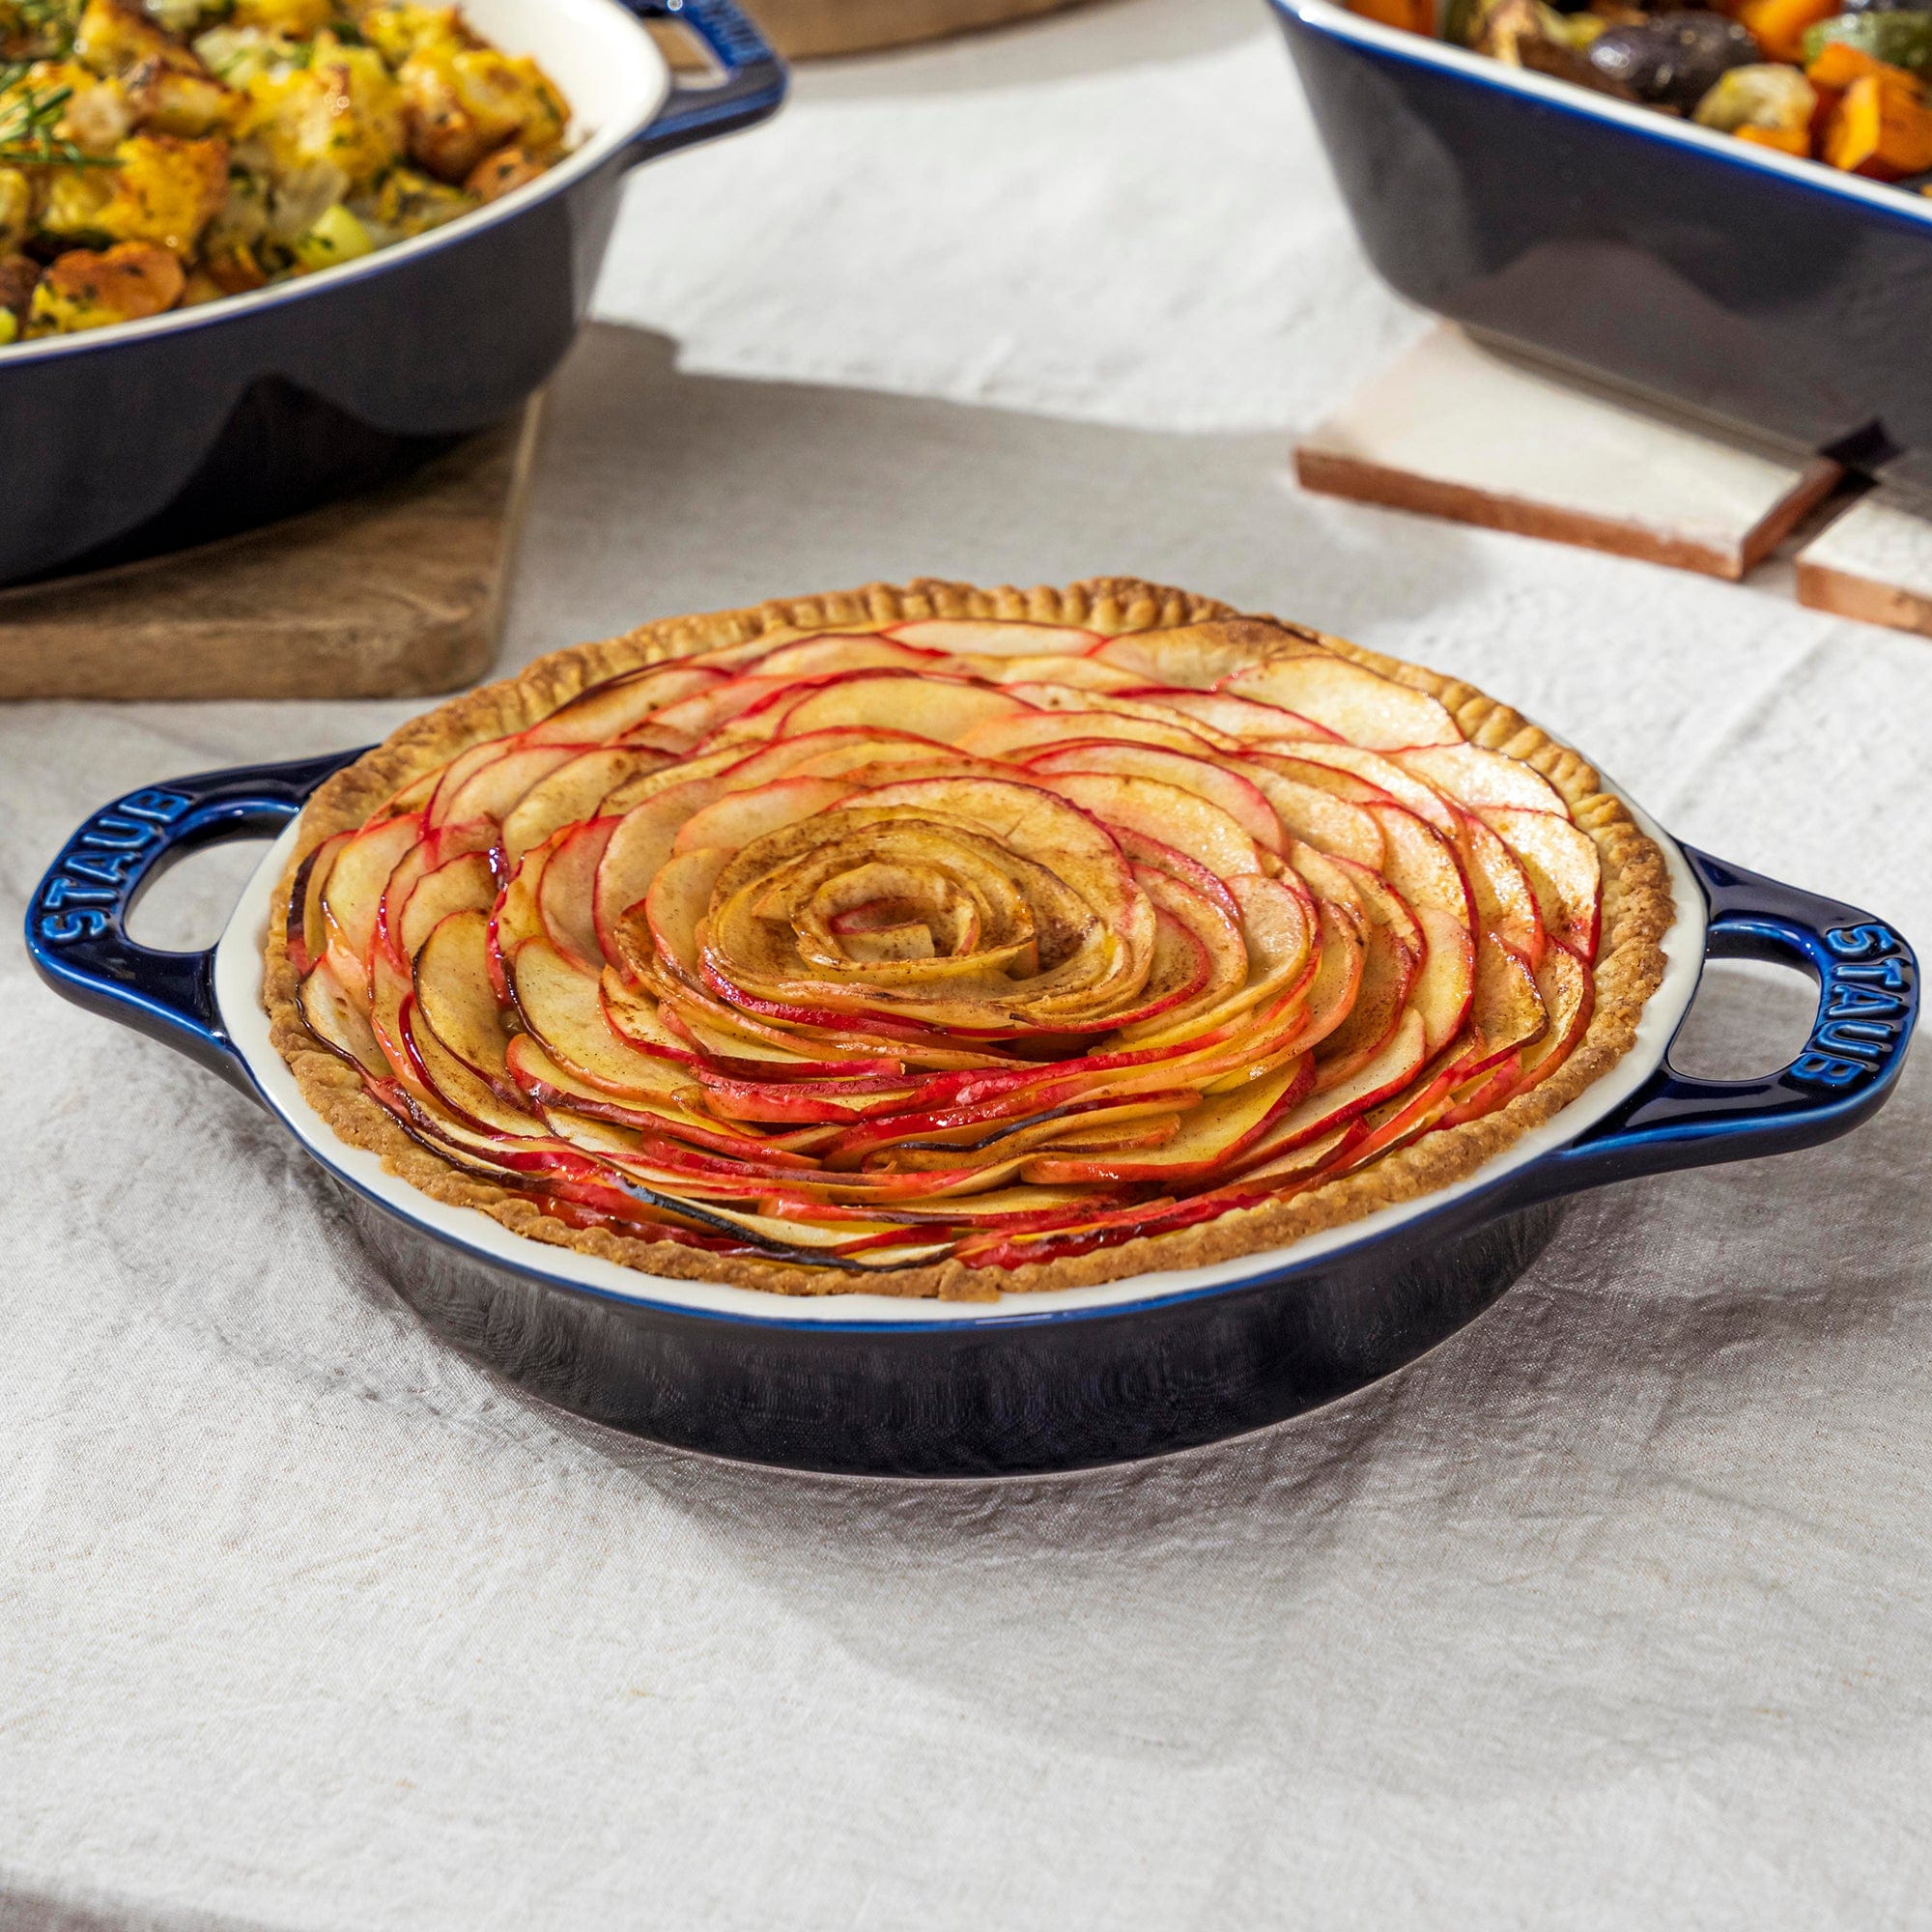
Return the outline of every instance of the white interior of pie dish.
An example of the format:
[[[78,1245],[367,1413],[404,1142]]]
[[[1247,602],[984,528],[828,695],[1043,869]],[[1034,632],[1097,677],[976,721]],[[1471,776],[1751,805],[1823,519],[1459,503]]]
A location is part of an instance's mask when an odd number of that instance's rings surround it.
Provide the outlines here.
[[[224,1024],[266,1102],[321,1162],[364,1195],[451,1245],[517,1271],[606,1296],[696,1314],[742,1320],[874,1326],[1015,1320],[1113,1309],[1262,1278],[1290,1264],[1380,1237],[1404,1222],[1474,1191],[1567,1144],[1631,1095],[1660,1065],[1694,994],[1703,962],[1706,919],[1703,895],[1675,841],[1633,803],[1632,815],[1664,851],[1677,915],[1662,944],[1667,960],[1664,980],[1646,1006],[1633,1051],[1574,1102],[1461,1182],[1281,1248],[1193,1268],[1149,1272],[1099,1286],[1012,1295],[994,1302],[952,1302],[860,1293],[803,1297],[651,1275],[514,1234],[478,1209],[447,1207],[385,1171],[378,1155],[344,1144],[309,1103],[272,1043],[261,1000],[262,950],[281,875],[299,825],[292,822],[246,886],[214,954],[214,992]]]
[[[240,310],[308,298],[348,280],[390,271],[484,225],[512,219],[532,203],[555,193],[601,166],[655,118],[671,91],[670,68],[639,19],[615,0],[463,0],[466,16],[482,36],[506,53],[532,55],[562,92],[573,111],[567,138],[575,145],[562,160],[536,180],[454,222],[312,277],[303,277],[234,298],[140,321],[9,346],[0,356],[0,372],[27,361],[98,351],[127,340],[218,323]]]

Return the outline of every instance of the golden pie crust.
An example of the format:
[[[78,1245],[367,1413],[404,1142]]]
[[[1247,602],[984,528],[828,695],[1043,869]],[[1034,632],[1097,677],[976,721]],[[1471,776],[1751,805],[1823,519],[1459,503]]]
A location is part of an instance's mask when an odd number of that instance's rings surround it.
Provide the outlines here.
[[[308,1101],[344,1142],[379,1153],[387,1170],[442,1204],[477,1208],[516,1234],[659,1276],[702,1280],[797,1296],[846,1293],[971,1299],[1099,1284],[1151,1271],[1182,1269],[1270,1250],[1457,1182],[1574,1100],[1630,1050],[1643,1007],[1663,977],[1662,941],[1676,913],[1663,856],[1582,757],[1472,686],[1275,618],[1284,630],[1440,700],[1469,742],[1527,762],[1559,791],[1598,849],[1603,872],[1602,935],[1594,966],[1595,1009],[1584,1035],[1556,1073],[1490,1115],[1423,1135],[1352,1175],[1175,1232],[1140,1236],[1082,1255],[1008,1269],[974,1267],[956,1261],[855,1275],[572,1227],[547,1214],[538,1200],[472,1177],[428,1151],[364,1091],[357,1073],[317,1039],[301,1018],[280,918],[270,920],[263,996],[274,1042]],[[1058,588],[990,590],[928,579],[657,621],[611,639],[566,648],[412,721],[323,784],[307,805],[280,889],[280,905],[304,857],[330,834],[357,828],[400,787],[475,743],[526,729],[589,686],[635,668],[737,643],[934,617],[1026,621],[1128,634],[1242,616],[1228,604],[1132,578],[1102,578]]]

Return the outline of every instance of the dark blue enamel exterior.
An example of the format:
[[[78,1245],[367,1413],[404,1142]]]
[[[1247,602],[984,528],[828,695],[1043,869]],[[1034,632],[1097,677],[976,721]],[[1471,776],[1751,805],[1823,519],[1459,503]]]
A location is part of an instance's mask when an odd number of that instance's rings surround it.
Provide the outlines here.
[[[1475,329],[1662,400],[1809,449],[1832,450],[1911,491],[1932,491],[1932,202],[1899,189],[1876,205],[1822,165],[1786,166],[1716,136],[1707,147],[1681,123],[1651,115],[1631,126],[1580,87],[1546,99],[1497,62],[1457,69],[1427,40],[1399,50],[1367,43],[1303,13],[1295,0],[1272,0],[1360,241],[1376,269],[1402,295]]]
[[[784,98],[785,71],[729,0],[622,0],[634,14],[681,20],[708,43],[726,76],[720,87],[677,87],[653,124],[598,168],[501,218],[471,218],[439,234],[430,245],[360,274],[317,277],[268,297],[215,304],[155,335],[78,334],[53,355],[0,356],[0,583],[104,564],[267,523],[381,479],[505,416],[546,381],[570,346],[587,306],[614,219],[621,179],[634,164],[766,119]]]
[[[1690,1080],[1662,1065],[1634,1095],[1565,1147],[1384,1232],[1285,1265],[1259,1256],[1248,1277],[1118,1308],[1035,1312],[1018,1303],[960,1322],[809,1321],[774,1301],[771,1315],[705,1314],[589,1290],[554,1272],[540,1245],[515,1266],[422,1224],[331,1168],[362,1237],[400,1294],[456,1345],[535,1393],[601,1422],[693,1449],[807,1468],[898,1476],[972,1476],[1068,1468],[1164,1453],[1285,1419],[1387,1376],[1465,1324],[1504,1292],[1556,1232],[1563,1196],[1635,1175],[1798,1150],[1845,1133],[1886,1102],[1898,1076],[1918,1013],[1917,962],[1905,940],[1866,913],[1688,853],[1709,907],[1708,954],[1776,958],[1807,967],[1820,981],[1819,1015],[1804,1052],[1780,1073],[1741,1083]],[[178,855],[212,840],[279,829],[350,754],[180,779],[117,799],[80,827],[38,886],[25,933],[35,967],[61,995],[166,1041],[260,1098],[213,999],[212,953],[159,953],[127,939],[125,916],[145,886]]]

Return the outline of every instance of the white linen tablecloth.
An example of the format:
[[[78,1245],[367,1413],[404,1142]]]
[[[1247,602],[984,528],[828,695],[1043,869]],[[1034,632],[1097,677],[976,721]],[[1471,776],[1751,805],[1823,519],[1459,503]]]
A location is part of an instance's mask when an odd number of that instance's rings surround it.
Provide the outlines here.
[[[583,1426],[519,1396],[428,1338],[359,1254],[326,1181],[263,1113],[177,1056],[57,1002],[1,947],[0,1925],[71,1928],[1081,1927],[1874,1926],[1926,1922],[1932,1730],[1932,1295],[1925,1156],[1932,1090],[1921,1056],[1874,1125],[1812,1154],[1624,1186],[1579,1203],[1562,1238],[1486,1320],[1402,1377],[1297,1424],[1158,1463],[1061,1480],[927,1488],[813,1479],[710,1463]],[[505,663],[656,614],[923,572],[1025,582],[1131,570],[1300,617],[1475,679],[1579,743],[1687,839],[1932,934],[1932,645],[1800,611],[1772,580],[1747,587],[1300,496],[1287,477],[1288,435],[1419,327],[1360,262],[1259,0],[1118,0],[1026,33],[808,74],[772,128],[654,167],[634,184],[591,330],[555,389]],[[414,705],[21,705],[0,712],[0,907],[11,925],[59,840],[105,796],[172,774],[364,742]],[[1696,1071],[1750,1072],[1787,1059],[1812,1002],[1795,977],[1715,974],[1686,1053]],[[136,921],[153,941],[208,941],[253,853],[190,861]]]

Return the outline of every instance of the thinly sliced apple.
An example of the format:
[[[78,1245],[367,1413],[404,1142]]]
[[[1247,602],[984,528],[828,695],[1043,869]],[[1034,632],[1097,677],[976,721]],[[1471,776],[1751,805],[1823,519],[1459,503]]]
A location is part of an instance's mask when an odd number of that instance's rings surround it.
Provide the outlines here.
[[[526,744],[602,746],[674,702],[725,680],[722,669],[686,664],[654,667],[627,673],[586,690],[524,734]]]
[[[1594,1008],[1594,983],[1587,965],[1562,947],[1549,948],[1536,975],[1539,994],[1549,1019],[1543,1037],[1522,1049],[1520,1075],[1515,1092],[1526,1091],[1556,1071],[1580,1042],[1588,1027]]]
[[[1080,655],[1101,641],[1100,634],[1083,629],[1010,621],[987,622],[953,619],[923,619],[892,626],[885,634],[897,641],[923,649],[955,654],[989,657]]]
[[[1110,828],[1122,852],[1136,867],[1148,867],[1167,874],[1205,897],[1222,913],[1232,927],[1238,929],[1241,910],[1227,886],[1201,863],[1163,841],[1128,828],[1117,826]]]
[[[864,673],[830,684],[810,694],[785,712],[777,734],[785,739],[834,727],[865,727],[901,730],[954,745],[975,727],[994,720],[1024,715],[1030,708],[1014,696],[983,686],[893,672]]]
[[[1376,1051],[1344,1078],[1324,1087],[1318,1081],[1312,1094],[1275,1124],[1263,1152],[1263,1158],[1331,1129],[1404,1091],[1429,1063],[1426,1023],[1420,1011],[1410,1008],[1400,1014],[1397,1023]]]
[[[330,957],[325,957],[312,966],[302,980],[298,992],[298,1006],[311,1032],[327,1047],[373,1077],[385,1079],[390,1069],[370,1025],[364,1001],[345,988]]]
[[[976,673],[986,675],[999,684],[1025,681],[1050,683],[1070,689],[1114,692],[1134,689],[1140,682],[1132,673],[1084,656],[1046,656],[984,661],[972,667]]]
[[[1188,718],[1164,706],[1138,698],[1043,682],[1017,681],[1005,688],[1043,712],[1080,715],[1094,710],[1115,721],[1134,721],[1171,730],[1179,728],[1204,741],[1216,751],[1231,753],[1239,751],[1241,742],[1197,718]],[[1120,739],[1129,736],[1118,722],[1095,734]]]
[[[1468,1023],[1480,1044],[1463,1069],[1463,1079],[1540,1040],[1548,1027],[1548,1014],[1531,970],[1523,958],[1486,932],[1476,942],[1474,991]]]
[[[429,1025],[419,1001],[412,997],[404,1003],[400,1017],[407,1047],[422,1079],[447,1109],[480,1128],[513,1137],[543,1138],[547,1132],[546,1124],[526,1107],[510,1102],[441,1041]],[[509,1042],[513,1051],[522,1035]]]
[[[665,753],[636,748],[607,747],[584,752],[564,762],[530,789],[502,822],[501,842],[506,855],[513,863],[560,829],[597,817],[603,801],[619,783],[664,768],[669,760]]]
[[[1458,812],[1430,786],[1391,759],[1350,744],[1296,744],[1287,749],[1288,764],[1283,775],[1307,782],[1322,782],[1305,768],[1311,765],[1346,772],[1370,784],[1408,810],[1441,835],[1454,838],[1458,824]]]
[[[797,773],[807,765],[816,766],[813,776],[834,776],[851,766],[929,755],[949,755],[951,748],[910,732],[857,727],[838,728],[775,741],[753,749],[726,772],[727,791],[749,790]]]
[[[402,913],[423,879],[453,860],[471,853],[489,853],[496,843],[497,830],[494,820],[479,818],[434,828],[402,855],[388,879],[379,905],[374,946],[387,951],[398,967],[406,967],[412,953],[401,938]],[[419,924],[424,937],[434,920]]]
[[[1398,1033],[1408,1008],[1409,993],[1423,964],[1420,945],[1412,952],[1402,941],[1396,927],[1372,914],[1360,930],[1364,953],[1353,1003],[1347,1015],[1317,1047],[1317,1093],[1342,1088],[1358,1070],[1372,1064]]]
[[[1242,772],[1261,792],[1284,832],[1325,852],[1333,853],[1374,869],[1380,868],[1384,855],[1383,837],[1373,816],[1361,808],[1318,785],[1309,784],[1284,775],[1271,758],[1264,755],[1242,760]]]
[[[425,1019],[441,1042],[489,1083],[500,1090],[509,1082],[503,1059],[510,1036],[499,1011],[490,970],[489,920],[479,911],[455,912],[438,923],[415,955],[413,969],[414,995]]]
[[[1141,686],[1122,693],[1196,720],[1237,740],[1268,743],[1303,740],[1336,742],[1336,734],[1323,726],[1278,706],[1220,692],[1173,690],[1158,686]]]
[[[335,858],[355,834],[343,830],[324,839],[304,858],[294,878],[285,916],[284,940],[288,960],[298,976],[304,976],[322,959],[329,940],[323,908],[323,896]]]
[[[1374,805],[1364,808],[1376,819],[1383,834],[1385,849],[1382,877],[1413,911],[1429,906],[1450,915],[1466,928],[1473,927],[1474,918],[1469,891],[1452,843],[1406,810],[1393,805]]]
[[[600,941],[593,914],[595,881],[601,861],[622,820],[604,816],[574,827],[555,844],[542,871],[535,897],[544,934],[565,958],[585,971],[601,974],[608,961]]]
[[[414,813],[379,822],[358,832],[338,852],[321,896],[328,952],[334,957],[337,975],[346,992],[367,994],[367,957],[375,938],[379,913],[388,879],[405,853],[420,842],[425,829],[422,816]]]
[[[1241,910],[1241,943],[1247,969],[1240,982],[1231,988],[1215,987],[1208,996],[1149,1025],[1127,1025],[1119,1034],[1123,1045],[1156,1046],[1196,1034],[1212,1032],[1284,995],[1299,983],[1311,982],[1320,967],[1312,952],[1317,930],[1315,903],[1297,886],[1258,876],[1235,876],[1228,883]]]
[[[395,924],[395,936],[401,959],[412,959],[440,921],[455,912],[472,910],[488,914],[498,895],[489,852],[473,850],[452,858],[422,876],[404,900],[401,918]]]
[[[747,747],[734,745],[713,753],[686,757],[655,770],[641,772],[615,784],[600,803],[597,816],[620,816],[670,789],[730,773],[745,762]]]
[[[1458,847],[1480,926],[1524,958],[1533,973],[1543,955],[1547,940],[1536,896],[1523,866],[1496,835],[1480,820],[1465,812],[1459,827]]]
[[[1091,657],[1143,673],[1146,682],[1205,689],[1256,661],[1324,652],[1324,646],[1266,619],[1241,617],[1115,637],[1091,650]]]
[[[1568,817],[1568,810],[1560,793],[1531,766],[1521,760],[1467,743],[1403,750],[1390,753],[1395,763],[1430,786],[1469,810],[1485,807],[1516,808],[1552,812]]]
[[[1307,1001],[1304,1026],[1297,1042],[1311,1050],[1328,1039],[1347,1020],[1355,1006],[1361,988],[1367,956],[1366,921],[1358,912],[1328,898],[1317,900],[1319,968]]]
[[[1222,681],[1221,688],[1291,710],[1336,732],[1343,740],[1372,750],[1462,744],[1462,735],[1445,707],[1431,695],[1378,674],[1339,656],[1324,652],[1275,660],[1236,671]]]
[[[722,778],[716,775],[657,792],[624,815],[606,847],[596,872],[593,894],[593,921],[603,953],[611,962],[634,973],[647,946],[626,939],[625,917],[644,900],[654,878],[669,859],[678,835],[687,820],[724,794]]]
[[[1078,744],[1135,743],[1158,746],[1194,754],[1211,754],[1215,748],[1178,718],[1163,720],[1084,710],[1034,711],[978,726],[960,737],[957,748],[980,757],[1022,760],[1031,753]]]
[[[1150,745],[1096,745],[1073,746],[1032,756],[1026,769],[1046,776],[1072,774],[1111,774],[1153,779],[1198,795],[1233,817],[1259,846],[1281,855],[1287,847],[1282,825],[1263,792],[1243,775],[1207,759]]]
[[[1260,849],[1250,833],[1233,816],[1205,798],[1159,780],[1103,774],[1038,777],[1038,781],[1102,822],[1159,839],[1200,863],[1224,881],[1262,871]]]
[[[674,855],[658,873],[645,899],[646,920],[658,955],[678,977],[695,985],[701,982],[700,927],[711,906],[713,890],[719,875],[734,855],[733,847],[701,846]]]
[[[1045,1185],[1097,1181],[1124,1182],[1150,1180],[1170,1184],[1217,1173],[1262,1136],[1278,1116],[1294,1106],[1310,1086],[1313,1065],[1304,1055],[1264,1079],[1251,1082],[1240,1092],[1210,1097],[1184,1115],[1177,1134],[1162,1147],[1125,1154],[1038,1155],[1028,1160],[1021,1170],[1024,1179]]]
[[[440,785],[427,813],[429,826],[453,825],[486,817],[500,824],[538,782],[578,754],[566,745],[519,745],[478,767],[452,784],[457,765]]]
[[[884,636],[830,633],[781,645],[756,661],[755,669],[763,676],[805,678],[874,668],[932,669],[949,662],[945,653],[903,644]]]
[[[853,794],[855,787],[842,780],[807,776],[781,777],[748,790],[732,790],[693,813],[678,830],[670,849],[672,857],[706,847],[718,847],[733,853],[774,831],[819,813]]]
[[[599,978],[572,964],[544,938],[525,941],[510,961],[512,986],[521,1017],[547,1052],[594,1087],[617,1095],[657,1094],[676,1096],[695,1092],[691,1074],[670,1062],[639,1052],[621,1038],[608,1021],[600,997]]]
[[[1548,936],[1587,959],[1595,957],[1600,930],[1602,879],[1601,861],[1593,838],[1571,821],[1551,813],[1509,808],[1482,808],[1477,815],[1497,835],[1521,863],[1532,886]]]

